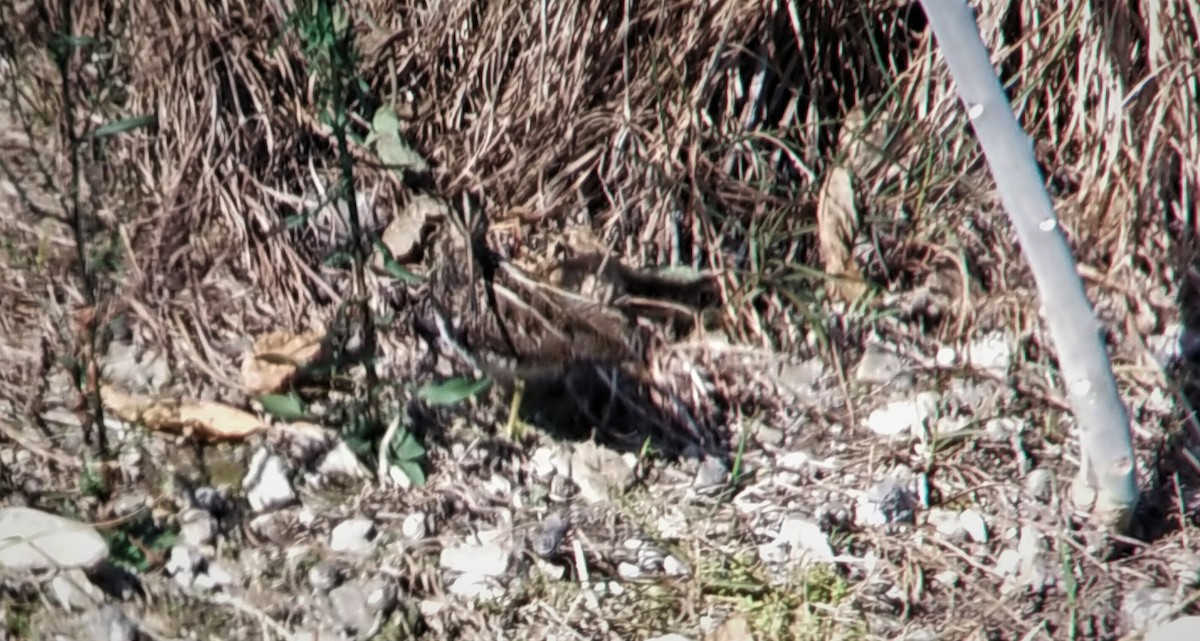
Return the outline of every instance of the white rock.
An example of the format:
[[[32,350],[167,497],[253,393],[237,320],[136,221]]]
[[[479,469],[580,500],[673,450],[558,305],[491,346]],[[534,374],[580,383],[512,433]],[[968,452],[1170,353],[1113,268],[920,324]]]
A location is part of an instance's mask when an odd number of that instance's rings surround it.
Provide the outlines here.
[[[966,353],[966,361],[971,367],[982,370],[994,375],[1001,376],[1005,374],[1012,360],[1012,347],[1010,342],[1001,332],[993,332],[967,345]]]
[[[177,544],[172,548],[164,569],[181,587],[189,588],[195,577],[195,571],[203,563],[203,557],[196,552],[186,544]]]
[[[556,473],[556,454],[553,448],[541,446],[534,451],[530,459],[535,478],[542,481],[546,481]]]
[[[950,510],[938,508],[930,509],[926,514],[926,518],[929,524],[933,525],[938,533],[947,539],[952,541],[964,539],[966,535],[958,514]]]
[[[0,508],[0,568],[20,571],[79,568],[88,569],[94,567],[109,555],[108,543],[91,526],[32,508],[15,506]]]
[[[863,421],[866,427],[881,436],[905,436],[920,428],[927,420],[935,416],[937,412],[938,396],[932,392],[921,392],[911,399],[892,402],[871,412]]]
[[[784,520],[775,539],[775,544],[785,544],[790,550],[790,559],[804,563],[816,562],[829,563],[834,561],[835,555],[827,536],[821,529],[817,523],[807,519],[795,517],[789,517]]]
[[[949,367],[955,364],[957,357],[956,351],[952,348],[944,345],[943,347],[939,348],[935,356],[935,360],[938,365],[942,367]]]
[[[503,499],[509,497],[512,493],[513,485],[511,480],[499,475],[493,474],[490,478],[483,483],[484,489],[495,497]]]
[[[1032,497],[1039,501],[1046,502],[1052,497],[1052,474],[1044,468],[1035,468],[1028,473],[1025,480],[1025,488],[1027,493]]]
[[[638,565],[627,562],[620,562],[617,567],[617,574],[622,578],[630,581],[639,579],[643,576],[644,572]]]
[[[963,511],[959,516],[959,521],[960,525],[970,538],[977,543],[986,543],[989,535],[987,525],[983,516],[979,512],[969,509]]]
[[[372,520],[364,518],[356,518],[343,521],[333,528],[330,535],[330,549],[335,552],[340,552],[358,555],[367,555],[371,550],[373,541],[377,533],[376,526]]]
[[[86,613],[83,618],[85,627],[89,633],[89,638],[95,641],[135,641],[140,635],[136,624],[132,622],[116,604],[106,604],[101,607]]]
[[[205,572],[196,576],[192,584],[194,588],[204,591],[210,591],[223,587],[232,585],[235,580],[233,573],[220,563],[210,563],[207,567]]]
[[[481,545],[465,545],[443,549],[439,559],[439,565],[444,569],[456,572],[467,573],[488,577],[500,577],[507,571],[511,556],[510,551],[501,545],[493,544],[483,544]]]
[[[1009,417],[1001,417],[988,420],[985,424],[985,430],[990,438],[999,441],[1007,440],[1014,435],[1022,433],[1026,430],[1028,424],[1024,419]]]
[[[181,526],[180,535],[183,542],[194,547],[204,547],[214,543],[218,530],[216,521],[208,511],[194,508],[189,508],[182,511],[178,518]]]
[[[945,587],[951,588],[956,587],[960,579],[960,574],[952,570],[944,570],[934,575],[934,580]]]
[[[426,513],[418,511],[406,516],[403,520],[401,526],[401,533],[404,538],[410,540],[415,541],[423,539],[427,534]]]
[[[69,610],[89,610],[94,608],[105,601],[105,595],[101,589],[91,582],[82,569],[74,568],[65,572],[56,573],[50,584],[51,591],[62,608]]]
[[[260,448],[253,456],[242,484],[252,511],[257,512],[278,509],[289,505],[296,501],[297,496],[291,484],[287,465],[281,457],[271,453],[265,448]]]
[[[322,458],[316,468],[317,472],[323,476],[332,477],[344,476],[354,478],[360,478],[366,476],[367,472],[349,445],[339,440]]]
[[[1009,548],[1003,550],[998,557],[996,563],[996,572],[1004,576],[1015,576],[1020,568],[1022,559],[1020,553],[1013,549]]]
[[[1123,598],[1121,608],[1128,630],[1143,630],[1154,622],[1169,614],[1175,604],[1175,595],[1171,589],[1145,586],[1136,588],[1126,593]],[[1178,639],[1194,639],[1197,637],[1174,637]]]
[[[448,592],[456,596],[467,599],[485,601],[496,600],[504,595],[504,590],[495,584],[491,578],[477,573],[467,573],[456,578],[447,588]]]
[[[668,554],[663,558],[662,562],[663,572],[669,576],[678,577],[689,575],[691,571],[690,567],[683,561],[674,555]]]
[[[1185,616],[1153,628],[1144,638],[1144,641],[1176,641],[1186,639],[1200,639],[1200,616]]]

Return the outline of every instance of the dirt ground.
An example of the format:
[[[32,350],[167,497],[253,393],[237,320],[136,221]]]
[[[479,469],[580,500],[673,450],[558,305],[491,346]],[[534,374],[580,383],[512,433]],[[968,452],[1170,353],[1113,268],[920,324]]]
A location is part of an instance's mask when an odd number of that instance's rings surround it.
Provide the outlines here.
[[[1200,18],[1188,2],[1061,5],[1035,0],[980,4],[978,24],[1036,154],[1103,329],[1134,432],[1144,498],[1128,535],[1101,534],[1075,506],[1069,488],[1080,463],[1076,433],[1035,288],[919,5],[887,1],[562,3],[410,2],[194,2],[16,0],[0,9],[0,520],[30,507],[83,525],[55,525],[77,550],[102,540],[105,552],[97,562],[0,574],[0,639],[384,639],[933,640],[1138,639],[1152,623],[1200,613],[1199,428],[1193,419],[1196,202],[1200,177]]]

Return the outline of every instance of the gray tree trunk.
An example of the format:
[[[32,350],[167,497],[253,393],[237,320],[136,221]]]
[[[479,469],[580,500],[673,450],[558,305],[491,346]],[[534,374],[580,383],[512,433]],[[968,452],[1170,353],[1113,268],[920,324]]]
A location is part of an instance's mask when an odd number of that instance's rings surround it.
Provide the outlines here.
[[[1139,495],[1127,409],[1120,398],[1098,323],[1077,271],[1076,263],[1058,221],[1035,160],[1031,142],[1015,118],[979,33],[973,12],[963,0],[922,0],[923,6],[997,186],[1001,201],[1012,223],[1039,290],[1043,317],[1057,351],[1061,373],[1078,426],[1081,442],[1081,469],[1075,483],[1075,497],[1104,525],[1121,531],[1127,527]]]

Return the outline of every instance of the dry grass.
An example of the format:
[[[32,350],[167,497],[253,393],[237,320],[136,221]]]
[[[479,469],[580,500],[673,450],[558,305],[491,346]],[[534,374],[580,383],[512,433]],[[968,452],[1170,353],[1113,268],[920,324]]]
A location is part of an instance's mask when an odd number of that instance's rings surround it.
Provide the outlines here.
[[[373,1],[352,3],[362,91],[336,97],[353,117],[352,133],[365,137],[375,108],[390,104],[402,117],[404,134],[433,167],[428,185],[404,181],[351,140],[364,226],[374,232],[416,195],[429,190],[456,204],[471,198],[490,219],[490,243],[504,256],[536,259],[563,236],[582,227],[629,266],[683,265],[717,275],[720,304],[684,336],[669,335],[659,374],[710,382],[737,426],[756,408],[781,413],[786,402],[768,393],[760,359],[819,353],[840,376],[845,406],[808,410],[816,422],[854,425],[864,402],[845,377],[869,332],[934,349],[1001,328],[1016,341],[1022,361],[1014,402],[1035,417],[1049,444],[1069,446],[1052,416],[1063,407],[1037,318],[1035,292],[919,8],[887,0],[843,2],[648,2],[508,3]],[[70,396],[75,384],[54,373],[59,358],[81,355],[80,311],[95,296],[97,327],[169,355],[181,391],[223,397],[247,335],[330,322],[351,289],[348,273],[322,264],[344,238],[325,203],[340,177],[337,133],[321,116],[324,99],[292,1],[78,2],[70,21],[76,33],[94,37],[70,63],[71,88],[65,93],[49,47],[65,16],[45,0],[22,0],[0,7],[0,394],[0,415],[37,416],[49,397]],[[1144,449],[1185,432],[1194,387],[1185,371],[1169,382],[1148,357],[1144,337],[1196,318],[1195,231],[1200,179],[1200,17],[1190,2],[1061,4],[1019,0],[979,6],[981,30],[1036,149],[1097,308],[1109,328],[1116,364]],[[799,629],[798,605],[785,590],[762,589],[733,562],[716,563],[712,582],[684,590],[689,607],[741,610],[781,638],[870,638],[838,610],[812,611],[815,628]],[[816,227],[824,180],[837,167],[853,174],[857,238],[842,239],[878,297],[851,309],[825,295]],[[141,115],[154,115],[157,125],[82,141],[80,202],[96,283],[81,282],[71,217],[69,135]],[[939,461],[948,493],[1019,482],[1008,454],[966,447]],[[876,548],[910,593],[955,552],[863,539],[852,545]],[[487,613],[462,625],[484,639],[489,621],[520,617],[535,635],[582,626],[545,591],[507,615]],[[994,596],[995,579],[982,571],[953,602],[1001,629],[1030,631],[1034,623]],[[869,601],[866,577],[819,577],[821,594]],[[665,608],[588,634],[628,637],[675,615]],[[1079,560],[1096,586],[1156,574]],[[865,478],[886,466],[873,444],[850,442],[846,449]],[[1169,425],[1144,399],[1167,384],[1180,392]],[[949,621],[930,611],[903,613],[965,634],[980,618]],[[1198,470],[1173,467],[1173,448],[1157,470],[1186,488]],[[1108,594],[1085,584],[1071,616]],[[1148,526],[1167,547],[1185,524]],[[412,344],[414,332],[399,322],[381,333]],[[970,498],[997,506],[1005,499],[975,491]],[[680,394],[698,412],[712,399]],[[1100,624],[1087,638],[1115,638]]]

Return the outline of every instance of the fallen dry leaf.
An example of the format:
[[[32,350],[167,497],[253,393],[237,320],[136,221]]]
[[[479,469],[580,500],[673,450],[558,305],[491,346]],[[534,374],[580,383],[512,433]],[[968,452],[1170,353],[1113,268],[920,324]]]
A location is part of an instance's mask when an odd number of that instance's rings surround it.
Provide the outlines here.
[[[242,373],[243,384],[249,394],[258,395],[272,393],[283,389],[292,379],[299,368],[309,365],[320,358],[323,353],[324,330],[315,330],[298,335],[285,332],[274,332],[260,337],[256,340],[252,349],[243,356]]]
[[[111,387],[101,387],[101,397],[106,408],[120,418],[131,423],[138,423],[157,431],[190,431],[211,439],[241,439],[267,428],[267,424],[253,414],[233,407],[212,401],[187,399],[160,399],[139,395],[131,395]]]
[[[856,202],[852,176],[848,170],[842,167],[833,167],[827,175],[821,187],[818,205],[818,235],[825,271],[835,279],[832,285],[832,293],[847,301],[857,299],[866,289],[858,266],[853,258],[853,247],[861,222]]]

